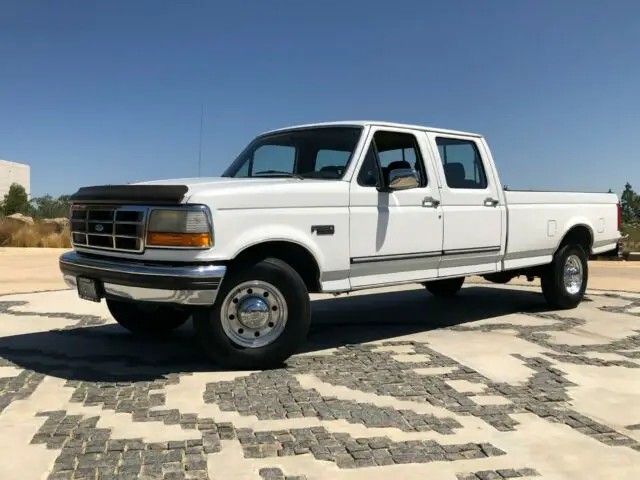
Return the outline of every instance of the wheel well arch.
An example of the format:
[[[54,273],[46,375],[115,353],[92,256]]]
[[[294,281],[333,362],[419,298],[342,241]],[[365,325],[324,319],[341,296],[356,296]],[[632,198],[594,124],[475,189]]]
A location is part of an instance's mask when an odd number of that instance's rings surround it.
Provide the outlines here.
[[[584,250],[588,257],[591,253],[591,248],[593,244],[593,232],[589,226],[583,224],[573,225],[564,236],[556,249],[556,252],[565,245],[572,244],[580,245]]]
[[[320,272],[319,263],[313,254],[307,248],[296,242],[284,240],[274,240],[272,241],[265,241],[246,247],[237,254],[229,263],[230,267],[251,265],[259,262],[267,258],[277,258],[285,262],[293,268],[300,276],[304,282],[309,293],[321,293]]]

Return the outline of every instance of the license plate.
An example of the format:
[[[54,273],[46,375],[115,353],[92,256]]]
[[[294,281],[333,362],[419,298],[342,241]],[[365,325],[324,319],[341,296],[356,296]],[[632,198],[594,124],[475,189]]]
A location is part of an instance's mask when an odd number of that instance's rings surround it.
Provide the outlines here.
[[[96,302],[100,302],[102,297],[102,286],[100,281],[91,278],[81,277],[77,277],[77,286],[78,296],[82,299],[91,301]]]

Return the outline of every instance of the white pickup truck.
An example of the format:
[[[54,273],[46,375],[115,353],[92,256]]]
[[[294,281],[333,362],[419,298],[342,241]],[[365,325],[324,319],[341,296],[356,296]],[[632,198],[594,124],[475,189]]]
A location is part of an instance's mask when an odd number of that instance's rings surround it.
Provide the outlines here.
[[[582,301],[588,281],[588,256],[615,249],[620,235],[620,208],[616,194],[520,191],[503,190],[488,144],[481,135],[419,126],[365,121],[350,121],[297,126],[258,135],[218,178],[177,179],[124,185],[82,187],[71,198],[72,251],[61,255],[59,264],[65,280],[82,299],[100,302],[103,297],[117,323],[136,333],[155,334],[171,331],[193,318],[196,334],[208,355],[220,364],[234,368],[262,368],[281,364],[304,343],[310,324],[310,293],[345,293],[353,290],[420,282],[435,297],[449,297],[459,292],[466,276],[479,275],[495,283],[505,283],[517,276],[540,277],[544,296],[552,309],[574,308]]]

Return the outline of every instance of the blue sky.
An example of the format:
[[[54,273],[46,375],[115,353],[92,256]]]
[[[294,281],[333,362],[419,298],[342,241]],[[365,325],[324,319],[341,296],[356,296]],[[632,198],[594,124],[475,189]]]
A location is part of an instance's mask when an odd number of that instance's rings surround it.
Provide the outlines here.
[[[1,0],[0,5],[0,158],[31,164],[33,195],[70,193],[84,185],[196,176],[201,105],[205,104],[202,162],[202,176],[217,176],[256,133],[291,124],[342,119],[377,119],[475,131],[486,134],[504,183],[513,188],[620,191],[627,180],[640,189],[639,125],[640,121],[640,1],[550,0],[350,1],[237,0],[233,2],[181,0],[113,0],[98,2],[79,0]]]

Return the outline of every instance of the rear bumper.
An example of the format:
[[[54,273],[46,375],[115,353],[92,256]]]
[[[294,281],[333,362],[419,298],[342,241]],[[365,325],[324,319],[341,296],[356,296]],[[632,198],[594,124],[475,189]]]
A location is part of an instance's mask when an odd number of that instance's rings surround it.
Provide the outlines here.
[[[170,303],[196,306],[211,305],[215,302],[220,285],[226,272],[226,265],[181,265],[151,264],[91,257],[73,251],[62,254],[59,259],[59,267],[67,284],[75,289],[78,276],[88,277],[100,281],[105,296],[140,301]]]

